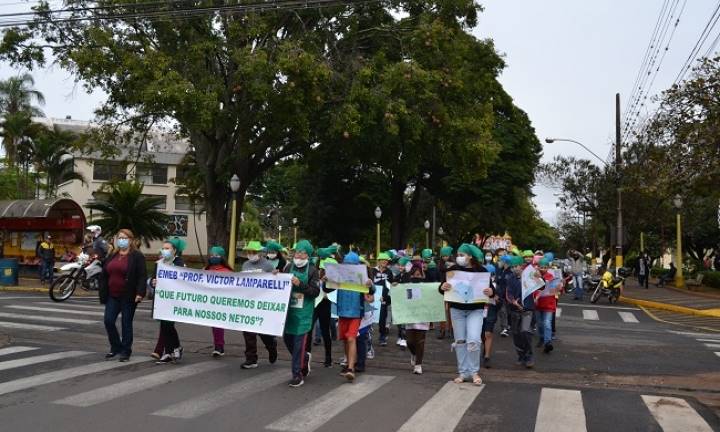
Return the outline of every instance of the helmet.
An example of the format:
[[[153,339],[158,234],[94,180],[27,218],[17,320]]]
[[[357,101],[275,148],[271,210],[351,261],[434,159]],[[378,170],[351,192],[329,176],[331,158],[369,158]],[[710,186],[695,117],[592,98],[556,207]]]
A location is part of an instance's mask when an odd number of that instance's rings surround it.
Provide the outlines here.
[[[101,227],[97,225],[89,225],[91,226],[87,226],[86,229],[87,230],[93,233],[98,233],[99,235],[102,231]]]

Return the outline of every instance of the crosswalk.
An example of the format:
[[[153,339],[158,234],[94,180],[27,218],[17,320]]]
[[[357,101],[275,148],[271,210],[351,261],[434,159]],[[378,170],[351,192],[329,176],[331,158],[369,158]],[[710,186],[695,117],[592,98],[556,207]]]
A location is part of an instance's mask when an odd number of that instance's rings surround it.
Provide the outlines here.
[[[712,338],[708,337],[696,338],[696,341],[702,343],[705,348],[713,352],[718,357],[720,357],[720,335],[716,338]]]
[[[639,324],[641,321],[638,309],[630,308],[617,308],[620,309],[630,309],[628,310],[619,310],[609,307],[600,307],[590,308],[578,305],[565,305],[556,309],[556,319],[563,317],[571,319],[581,319],[585,321],[620,321],[627,324]]]
[[[489,400],[498,398],[498,392],[510,388],[503,383],[487,383],[481,386],[448,382],[428,376],[416,377],[381,373],[361,374],[353,385],[345,383],[330,370],[321,371],[301,389],[289,389],[285,384],[288,379],[288,364],[239,373],[236,364],[188,355],[182,364],[159,366],[142,358],[132,358],[130,362],[98,361],[101,354],[83,351],[58,351],[54,348],[17,345],[0,349],[0,417],[18,419],[13,410],[31,396],[33,408],[54,407],[58,409],[43,409],[49,424],[55,421],[78,422],[75,430],[80,430],[85,418],[81,411],[63,411],[59,408],[103,413],[120,405],[145,399],[154,403],[133,405],[133,417],[127,419],[127,428],[142,428],[163,420],[177,422],[215,419],[220,411],[249,423],[240,430],[264,430],[285,432],[327,430],[351,432],[356,430],[395,430],[401,432],[438,432],[469,429],[468,422],[483,416],[500,416],[499,422],[522,415],[535,432],[584,432],[591,429],[593,416],[603,415],[585,400],[585,390],[538,386],[523,393],[530,399],[529,408],[504,412],[486,406]],[[693,402],[686,399],[653,394],[643,395],[632,393],[646,421],[641,430],[710,432],[714,430]],[[356,429],[347,420],[346,413],[366,409],[368,401],[379,401],[396,417],[390,422],[371,413],[364,417],[361,429]],[[617,430],[638,430],[638,425],[625,425],[623,415],[613,419]],[[25,376],[9,380],[1,371],[21,368]],[[53,362],[53,370],[35,373],[34,367]],[[250,399],[276,401],[272,406],[248,404]],[[335,377],[330,384],[321,382],[323,372]],[[175,396],[167,399],[154,396],[163,390]],[[413,389],[424,389],[419,398],[412,398]],[[615,398],[612,390],[602,390],[608,399]],[[207,382],[224,384],[208,387]],[[272,411],[271,415],[264,415],[263,409]],[[141,412],[135,412],[137,406],[143,407]]]

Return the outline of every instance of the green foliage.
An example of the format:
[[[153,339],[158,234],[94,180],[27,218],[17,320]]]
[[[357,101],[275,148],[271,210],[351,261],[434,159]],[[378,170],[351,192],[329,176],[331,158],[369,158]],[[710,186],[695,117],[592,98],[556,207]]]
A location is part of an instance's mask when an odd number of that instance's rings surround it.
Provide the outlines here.
[[[102,191],[108,193],[106,198],[89,203],[84,207],[100,213],[94,217],[92,222],[101,226],[105,235],[114,236],[122,227],[132,230],[136,238],[148,246],[150,240],[161,240],[167,236],[166,225],[170,217],[155,208],[162,203],[162,198],[156,197],[142,197],[143,184],[135,181],[119,181],[121,182],[109,183]]]
[[[30,148],[31,156],[35,166],[36,171],[45,177],[45,186],[46,196],[51,197],[56,197],[58,186],[65,182],[73,180],[80,180],[84,185],[85,179],[81,174],[74,171],[74,160],[70,152],[79,138],[74,132],[59,130],[56,125],[53,129],[43,129],[31,143]]]
[[[29,74],[25,74],[9,78],[0,82],[0,110],[2,134],[2,144],[6,154],[7,162],[10,168],[14,167],[18,158],[19,148],[28,138],[33,127],[31,117],[44,115],[40,109],[33,105],[33,101],[44,105],[44,95],[33,88],[35,79]]]
[[[698,273],[703,275],[702,285],[718,289],[720,289],[720,271],[705,271]]]

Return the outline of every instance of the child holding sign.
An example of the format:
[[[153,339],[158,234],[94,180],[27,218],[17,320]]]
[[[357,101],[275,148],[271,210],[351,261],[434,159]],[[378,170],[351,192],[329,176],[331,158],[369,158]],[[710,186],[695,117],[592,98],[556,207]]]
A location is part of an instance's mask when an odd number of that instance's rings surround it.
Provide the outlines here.
[[[425,322],[421,323],[405,324],[405,331],[407,343],[407,347],[411,354],[410,363],[413,368],[413,373],[419,375],[423,373],[422,368],[424,353],[426,334],[429,329],[429,323]],[[419,263],[414,263],[410,272],[405,274],[402,279],[402,283],[419,283],[428,281],[423,270],[423,265]],[[413,289],[408,289],[408,296],[413,296]]]
[[[544,347],[544,353],[549,353],[554,349],[552,342],[552,318],[557,306],[556,294],[558,290],[562,278],[554,275],[554,269],[550,269],[550,261],[546,258],[542,258],[539,262],[539,270],[546,283],[546,288],[535,292],[536,317],[539,337],[537,348]]]

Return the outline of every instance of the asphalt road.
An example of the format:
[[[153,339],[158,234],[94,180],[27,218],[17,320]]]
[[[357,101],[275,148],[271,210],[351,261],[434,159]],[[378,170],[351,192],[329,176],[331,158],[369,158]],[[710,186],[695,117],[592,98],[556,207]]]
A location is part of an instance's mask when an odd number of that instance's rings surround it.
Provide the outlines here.
[[[424,375],[411,375],[407,353],[394,345],[376,348],[376,358],[368,361],[368,370],[352,385],[337,375],[339,367],[325,368],[317,360],[303,388],[288,389],[289,357],[282,347],[279,363],[271,366],[260,343],[260,368],[247,371],[239,367],[244,358],[241,334],[227,331],[227,355],[218,361],[211,358],[212,340],[209,328],[177,325],[186,355],[177,365],[155,365],[149,357],[159,330],[145,302],[136,315],[134,355],[129,365],[102,359],[108,347],[102,323],[102,307],[91,297],[53,304],[45,295],[2,293],[0,297],[0,431],[138,431],[163,430],[186,431],[206,430],[231,431],[413,431],[720,431],[720,333],[704,332],[660,322],[636,308],[561,302],[555,351],[548,355],[538,354],[534,371],[515,367],[511,340],[497,336],[491,369],[483,369],[484,387],[448,383],[454,377],[455,363],[449,340],[438,340],[429,333]],[[340,344],[334,344],[335,358],[340,359]]]

